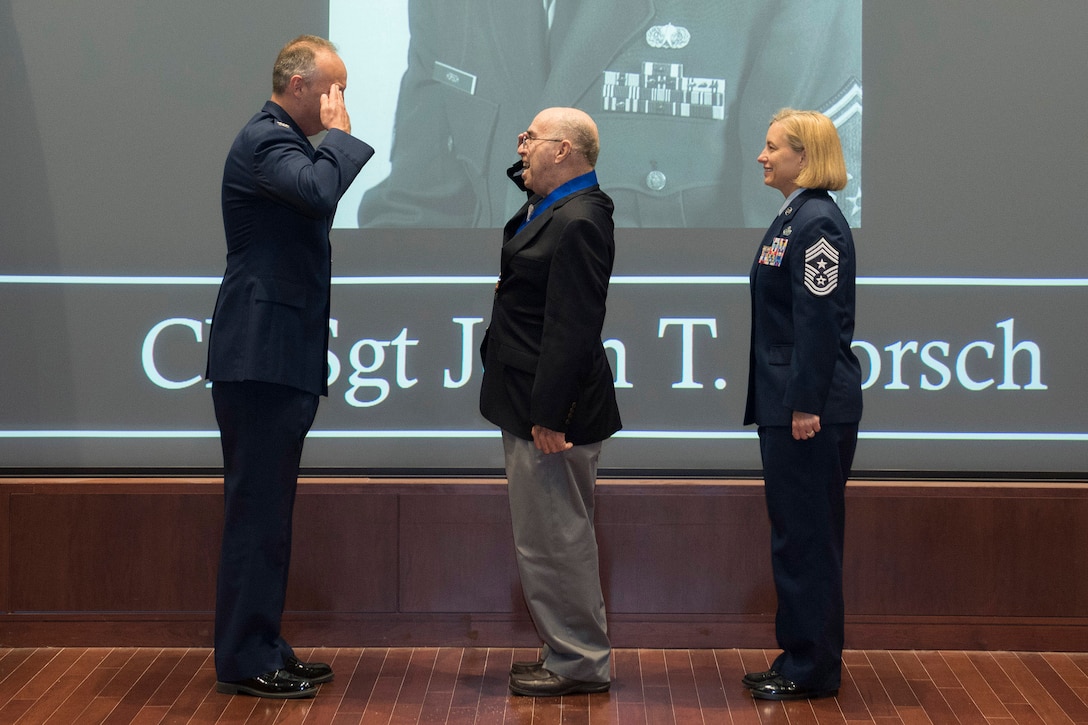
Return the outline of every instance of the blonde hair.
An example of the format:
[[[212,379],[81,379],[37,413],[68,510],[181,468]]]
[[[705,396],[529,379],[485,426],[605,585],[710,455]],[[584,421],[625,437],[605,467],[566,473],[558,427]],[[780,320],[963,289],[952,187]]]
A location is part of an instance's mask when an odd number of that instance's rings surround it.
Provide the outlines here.
[[[795,181],[799,186],[812,189],[841,190],[847,185],[847,173],[840,140],[833,122],[824,114],[812,111],[783,108],[773,115],[771,123],[778,123],[785,133],[790,147],[797,153],[805,152],[806,162]]]

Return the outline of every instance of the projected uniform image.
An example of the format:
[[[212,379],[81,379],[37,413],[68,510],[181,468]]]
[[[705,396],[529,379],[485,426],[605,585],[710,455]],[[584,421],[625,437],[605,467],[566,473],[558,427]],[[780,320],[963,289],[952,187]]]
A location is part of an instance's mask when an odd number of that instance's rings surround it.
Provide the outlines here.
[[[521,2],[408,0],[408,61],[396,103],[389,176],[364,193],[357,221],[363,227],[500,227],[523,202],[503,172],[516,158],[515,140],[540,107],[573,106],[593,114],[608,149],[597,164],[602,186],[615,201],[618,227],[762,227],[775,210],[749,176],[771,114],[784,105],[820,109],[835,121],[844,144],[851,181],[836,198],[853,227],[861,224],[861,0],[749,0],[724,3],[719,0],[615,0],[589,3],[572,0],[525,0]],[[374,38],[373,27],[335,30],[342,48]]]

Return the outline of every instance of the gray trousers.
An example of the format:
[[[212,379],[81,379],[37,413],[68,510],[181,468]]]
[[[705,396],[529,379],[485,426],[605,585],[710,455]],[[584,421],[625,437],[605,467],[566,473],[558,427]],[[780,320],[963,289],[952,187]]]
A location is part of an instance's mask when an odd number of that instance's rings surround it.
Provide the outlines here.
[[[503,431],[503,442],[516,556],[524,597],[543,645],[542,654],[545,669],[563,676],[587,682],[609,682],[611,645],[608,637],[594,526],[594,491],[601,443],[576,446],[564,452],[546,455],[537,450],[534,444]]]

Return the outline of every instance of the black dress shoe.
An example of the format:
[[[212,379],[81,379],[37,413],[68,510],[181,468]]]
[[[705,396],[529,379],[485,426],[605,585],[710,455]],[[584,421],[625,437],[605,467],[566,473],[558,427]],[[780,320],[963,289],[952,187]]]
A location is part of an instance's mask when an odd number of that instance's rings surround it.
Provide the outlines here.
[[[769,700],[794,700],[823,698],[838,695],[838,689],[817,690],[803,687],[779,674],[774,678],[750,688],[753,698]]]
[[[543,667],[543,661],[541,660],[531,662],[527,661],[516,661],[512,663],[510,670],[510,675],[527,675],[535,672]]]
[[[335,677],[332,668],[328,664],[316,662],[308,663],[302,662],[294,657],[290,657],[286,659],[283,669],[299,678],[307,680],[315,684],[325,683],[330,681]]]
[[[509,685],[510,691],[517,695],[533,697],[550,697],[574,694],[607,692],[610,687],[610,682],[591,682],[575,680],[551,672],[542,667],[537,670],[527,674],[519,675],[511,674]]]
[[[281,699],[289,699],[313,697],[319,688],[313,682],[297,677],[284,669],[280,669],[238,681],[216,681],[216,688],[217,692],[230,695],[243,694],[266,698]]]

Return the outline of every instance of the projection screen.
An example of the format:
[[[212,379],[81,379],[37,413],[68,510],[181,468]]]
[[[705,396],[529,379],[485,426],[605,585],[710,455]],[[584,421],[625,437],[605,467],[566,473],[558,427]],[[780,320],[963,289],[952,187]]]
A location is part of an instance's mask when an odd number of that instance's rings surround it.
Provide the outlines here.
[[[259,9],[205,1],[144,5],[107,0],[93,5],[0,1],[0,77],[7,92],[0,119],[9,141],[0,182],[0,471],[200,471],[220,466],[220,449],[204,367],[210,317],[226,256],[218,201],[223,159],[236,132],[269,96],[272,60],[284,42],[303,32],[331,37],[347,63],[352,130],[378,152],[341,202],[334,226],[329,388],[303,455],[307,470],[432,473],[497,472],[503,467],[498,432],[478,415],[479,343],[488,320],[503,223],[519,199],[501,171],[516,159],[515,136],[546,105],[576,105],[593,114],[602,132],[598,177],[617,203],[617,254],[605,334],[625,428],[603,449],[602,465],[609,473],[668,476],[758,472],[755,429],[742,427],[748,363],[748,270],[782,195],[763,186],[756,161],[770,115],[781,106],[820,108],[834,118],[845,146],[851,182],[836,198],[852,223],[859,260],[856,350],[863,367],[865,409],[854,468],[877,475],[1046,476],[1083,478],[1088,468],[1088,393],[1083,382],[1088,274],[1079,208],[1088,194],[1088,97],[1083,92],[1088,4],[993,2],[981,9],[943,2],[756,0],[558,2],[549,26],[532,3],[421,1],[264,3]]]

